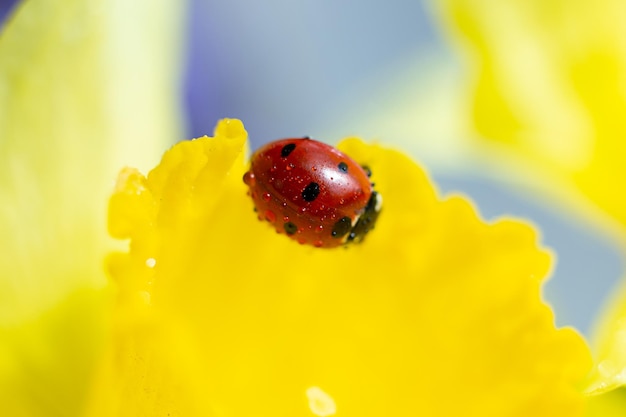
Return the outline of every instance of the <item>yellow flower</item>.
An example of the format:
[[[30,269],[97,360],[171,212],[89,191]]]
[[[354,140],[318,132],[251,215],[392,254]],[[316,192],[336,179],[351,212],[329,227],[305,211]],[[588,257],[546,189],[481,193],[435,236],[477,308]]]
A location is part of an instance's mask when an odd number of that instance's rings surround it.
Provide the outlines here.
[[[473,119],[484,144],[492,149],[505,150],[525,164],[524,174],[535,179],[535,184],[558,202],[566,201],[570,209],[583,212],[618,238],[623,249],[626,221],[626,202],[620,187],[626,177],[626,145],[623,138],[626,131],[624,89],[626,82],[626,43],[623,36],[626,23],[626,3],[614,0],[557,2],[535,1],[516,1],[502,2],[450,0],[438,3],[455,40],[464,46],[463,52],[476,75],[474,97]],[[596,368],[589,391],[603,391],[626,383],[626,287],[622,284],[598,325],[595,338]],[[598,211],[606,214],[609,219],[600,217]],[[499,158],[509,164],[512,160]]]
[[[175,84],[178,62],[175,52],[179,40],[180,6],[175,1],[156,5],[154,1],[52,0],[23,2],[0,34],[0,404],[2,415],[25,416],[78,415],[84,406],[94,366],[104,334],[107,278],[102,266],[104,255],[114,247],[106,232],[106,202],[119,167],[131,161],[143,167],[154,165],[162,148],[181,133],[178,128]]]
[[[146,178],[133,168],[122,171],[110,205],[110,231],[117,238],[130,238],[130,252],[110,258],[110,271],[118,287],[114,331],[89,415],[217,415],[221,416],[434,415],[580,415],[585,403],[577,386],[589,368],[588,352],[582,338],[572,329],[555,329],[551,311],[540,299],[540,286],[550,268],[550,253],[537,247],[537,235],[531,226],[507,218],[490,225],[483,222],[467,199],[457,196],[439,199],[423,171],[403,154],[351,138],[341,143],[341,149],[370,168],[386,203],[378,223],[362,245],[326,250],[298,244],[257,219],[241,178],[245,170],[246,131],[238,120],[222,120],[213,136],[174,145]]]
[[[104,285],[103,258],[108,245],[103,235],[107,182],[114,167],[133,160],[149,167],[152,152],[177,134],[173,90],[163,91],[176,75],[171,52],[178,16],[175,3],[133,2],[59,0],[25,3],[0,40],[0,114],[2,210],[0,220],[3,242],[0,269],[0,402],[3,414],[15,416],[84,415],[317,416],[334,415],[581,415],[585,402],[578,387],[590,364],[586,344],[573,329],[555,329],[551,309],[540,301],[540,286],[550,270],[550,253],[539,247],[537,233],[531,226],[507,218],[487,225],[468,201],[458,196],[439,198],[423,171],[403,154],[350,139],[340,146],[355,159],[370,166],[386,203],[376,228],[362,245],[328,251],[295,244],[256,219],[241,179],[245,166],[246,133],[238,120],[220,122],[213,137],[177,144],[146,177],[130,167],[122,172],[110,202],[109,225],[113,236],[130,239],[129,252],[110,255],[107,264],[115,295],[114,304],[100,288]],[[151,29],[144,38],[134,29],[144,22]]]

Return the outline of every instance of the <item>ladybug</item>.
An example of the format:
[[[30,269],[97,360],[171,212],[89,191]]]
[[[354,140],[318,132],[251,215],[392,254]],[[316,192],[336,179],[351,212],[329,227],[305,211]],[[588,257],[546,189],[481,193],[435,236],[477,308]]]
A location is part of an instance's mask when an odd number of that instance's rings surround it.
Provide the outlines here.
[[[244,174],[243,181],[249,188],[248,194],[252,197],[258,217],[271,223],[278,233],[283,233],[303,244],[329,248],[360,241],[374,226],[382,207],[382,196],[374,190],[369,178],[371,174],[368,168],[362,167],[342,152],[327,144],[306,137],[283,139],[266,144],[252,155],[250,169]]]

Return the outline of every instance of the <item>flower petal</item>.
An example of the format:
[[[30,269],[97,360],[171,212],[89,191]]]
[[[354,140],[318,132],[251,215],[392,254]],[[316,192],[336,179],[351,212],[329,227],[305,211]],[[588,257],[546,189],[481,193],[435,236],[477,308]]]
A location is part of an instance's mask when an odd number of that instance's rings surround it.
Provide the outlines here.
[[[624,415],[624,411],[626,408],[626,390],[622,389],[618,389],[600,396],[595,396],[590,398],[589,405],[585,417],[620,417]]]
[[[600,321],[597,323],[593,340],[595,341],[594,349],[596,364],[589,379],[588,391],[593,394],[602,393],[626,385],[626,288],[623,282],[621,288],[617,289],[612,300],[608,302]]]
[[[550,254],[537,247],[537,234],[531,226],[509,219],[486,225],[465,197],[438,198],[425,173],[403,154],[350,139],[339,146],[360,163],[369,165],[385,203],[375,230],[358,246],[325,250],[297,244],[256,219],[242,179],[245,131],[238,121],[226,120],[219,123],[214,138],[203,138],[174,146],[146,179],[135,172],[124,172],[111,202],[111,228],[132,239],[129,253],[115,256],[111,270],[120,292],[113,343],[94,394],[93,415],[179,414],[232,416],[391,415],[581,415],[584,400],[576,385],[588,371],[589,355],[583,339],[571,329],[555,329],[551,311],[540,299],[540,285],[550,268]]]
[[[626,24],[626,3],[614,0],[559,2],[525,1],[500,2],[452,0],[439,3],[456,39],[465,46],[469,62],[477,71],[474,101],[474,120],[484,142],[506,149],[513,156],[525,160],[527,171],[523,174],[560,203],[566,200],[567,210],[577,210],[600,218],[598,223],[623,242],[626,222],[626,201],[620,191],[621,182],[626,177],[624,136],[626,132],[624,91],[626,68],[626,45],[623,29]],[[626,358],[623,338],[626,295],[623,284],[621,292],[600,322],[597,334],[597,366],[589,390],[598,392],[626,383]],[[607,214],[620,224],[609,223],[600,213]]]
[[[576,209],[587,209],[586,214],[598,215],[584,205],[578,192],[621,223],[626,225],[626,201],[615,190],[614,183],[626,175],[623,162],[626,146],[622,139],[626,126],[622,116],[626,111],[623,89],[626,66],[626,43],[623,38],[623,28],[626,23],[626,4],[612,0],[560,2],[525,1],[493,2],[485,1],[447,0],[437,3],[442,19],[448,22],[447,28],[454,41],[462,46],[467,63],[475,74],[473,97],[473,122],[480,134],[476,139],[488,150],[506,151],[509,158],[493,158],[493,152],[486,152],[490,162],[504,160],[509,167],[513,161],[520,161],[526,169],[522,177],[534,179],[534,185],[544,189],[559,202],[566,200],[570,210],[574,198]]]
[[[4,237],[0,260],[1,275],[0,322],[18,320],[47,308],[77,285],[102,285],[105,281],[101,266],[101,255],[106,252],[105,203],[112,179],[119,167],[131,160],[144,166],[155,164],[158,150],[180,134],[176,117],[175,80],[177,69],[171,62],[177,37],[172,35],[177,28],[180,7],[157,7],[154,2],[146,3],[145,9],[135,2],[132,7],[125,2],[57,0],[45,2],[25,2],[7,25],[0,39],[0,137],[3,141],[0,156],[0,231]]]
[[[112,180],[121,165],[131,160],[144,166],[153,164],[164,144],[179,136],[174,79],[178,71],[175,56],[182,7],[175,2],[134,2],[94,0],[22,1],[15,14],[2,29],[0,40],[0,252],[0,388],[3,415],[76,415],[80,412],[104,325],[99,315],[108,295],[100,289],[107,283],[102,260],[112,244],[106,234],[105,207]]]

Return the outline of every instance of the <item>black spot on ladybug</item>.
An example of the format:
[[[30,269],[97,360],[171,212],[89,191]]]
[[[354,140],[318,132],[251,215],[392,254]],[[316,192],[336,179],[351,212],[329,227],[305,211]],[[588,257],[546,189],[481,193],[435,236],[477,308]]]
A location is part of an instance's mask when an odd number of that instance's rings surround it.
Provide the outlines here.
[[[291,143],[286,145],[281,149],[281,157],[284,158],[288,157],[291,152],[295,149],[296,145],[297,144]]]
[[[363,165],[362,167],[368,177],[371,177],[372,173],[371,169],[367,165]]]
[[[318,196],[320,192],[320,188],[319,184],[315,182],[310,182],[305,188],[302,193],[302,196],[305,201],[310,202],[314,201]]]
[[[350,231],[352,227],[351,220],[349,217],[343,217],[334,224],[331,234],[332,238],[340,238]]]
[[[340,170],[345,173],[348,171],[348,165],[344,162],[340,162],[338,165],[339,170]]]
[[[290,222],[287,222],[283,224],[285,232],[289,235],[292,235],[296,233],[298,229],[296,225],[294,223]]]

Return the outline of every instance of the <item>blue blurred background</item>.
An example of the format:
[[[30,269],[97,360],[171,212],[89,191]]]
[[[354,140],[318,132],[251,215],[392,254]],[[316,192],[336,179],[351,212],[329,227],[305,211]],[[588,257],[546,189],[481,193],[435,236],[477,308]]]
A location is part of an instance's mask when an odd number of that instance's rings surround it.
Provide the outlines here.
[[[4,21],[17,3],[19,3],[15,0],[0,0],[0,21],[4,22]]]
[[[217,120],[226,116],[243,119],[254,147],[280,137],[308,135],[329,142],[337,142],[342,136],[355,135],[380,141],[405,150],[426,167],[442,193],[461,192],[473,198],[486,220],[508,215],[529,219],[542,229],[544,243],[559,255],[553,277],[545,286],[545,297],[555,307],[558,325],[573,325],[588,335],[599,308],[622,273],[624,266],[616,245],[584,221],[561,212],[535,196],[506,182],[505,173],[496,178],[465,162],[455,121],[468,110],[458,104],[463,87],[464,69],[438,30],[439,24],[426,1],[406,0],[371,1],[367,0],[301,0],[297,2],[238,0],[222,1],[190,0],[187,29],[187,62],[181,101],[185,107],[187,138],[210,134]],[[0,16],[5,16],[16,1],[0,0]]]
[[[316,137],[323,131],[322,127],[364,101],[377,100],[374,94],[382,83],[377,78],[389,68],[408,57],[420,56],[426,49],[438,49],[442,46],[422,3],[414,0],[392,0],[385,2],[354,0],[303,0],[295,2],[276,0],[257,2],[249,0],[211,1],[191,1],[189,33],[189,48],[186,84],[186,103],[188,107],[189,135],[195,137],[211,132],[217,119],[236,116],[244,120],[254,146],[283,136],[308,134]],[[379,81],[379,85],[363,84],[371,80]]]

